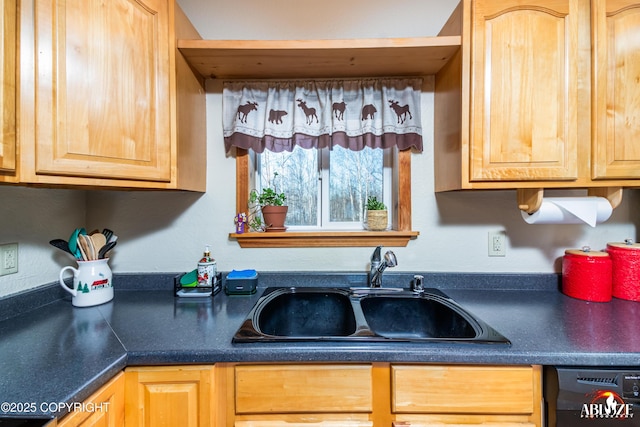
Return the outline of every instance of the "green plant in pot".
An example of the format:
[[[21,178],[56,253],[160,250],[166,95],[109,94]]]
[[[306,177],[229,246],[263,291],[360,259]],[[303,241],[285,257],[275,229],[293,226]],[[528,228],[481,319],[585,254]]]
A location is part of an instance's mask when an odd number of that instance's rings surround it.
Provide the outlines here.
[[[249,197],[249,204],[254,207],[249,224],[252,230],[277,231],[286,231],[284,224],[288,208],[285,204],[286,198],[285,194],[270,187],[265,187],[259,193],[256,189],[251,191]],[[262,214],[262,220],[257,214],[257,210],[260,210]],[[277,172],[274,177],[277,176]]]
[[[382,201],[379,201],[376,196],[371,196],[367,199],[364,225],[365,229],[373,231],[379,231],[386,230],[388,226],[388,213],[387,208]]]

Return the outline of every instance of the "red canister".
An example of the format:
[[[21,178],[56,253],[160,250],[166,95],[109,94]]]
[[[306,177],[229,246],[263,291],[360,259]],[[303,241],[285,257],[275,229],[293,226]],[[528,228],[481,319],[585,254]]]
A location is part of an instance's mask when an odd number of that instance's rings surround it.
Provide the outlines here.
[[[640,244],[628,240],[621,243],[607,243],[607,251],[610,255],[612,261],[613,273],[613,277],[612,281],[613,287],[613,296],[617,298],[634,301],[640,301]]]
[[[608,253],[600,251],[592,251],[587,248],[577,249],[566,250],[562,262],[562,292],[571,297],[583,300],[597,302],[607,302],[611,300],[612,296],[612,263]]]

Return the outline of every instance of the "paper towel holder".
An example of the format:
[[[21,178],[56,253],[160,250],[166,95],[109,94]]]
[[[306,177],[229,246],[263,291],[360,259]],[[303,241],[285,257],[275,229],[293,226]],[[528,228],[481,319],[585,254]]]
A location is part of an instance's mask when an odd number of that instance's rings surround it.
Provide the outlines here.
[[[544,188],[526,188],[522,189],[517,189],[517,198],[518,208],[526,213],[531,214],[539,210],[542,203],[544,192]],[[614,209],[619,206],[622,200],[622,187],[596,187],[592,188],[588,188],[588,196],[597,197],[602,197],[606,198]]]

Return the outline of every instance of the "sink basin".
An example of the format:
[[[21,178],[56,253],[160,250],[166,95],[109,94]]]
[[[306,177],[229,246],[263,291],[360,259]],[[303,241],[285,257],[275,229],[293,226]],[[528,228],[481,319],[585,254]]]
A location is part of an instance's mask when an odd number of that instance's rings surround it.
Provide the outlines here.
[[[271,294],[269,299],[264,303],[262,308],[256,315],[258,330],[265,334],[273,336],[301,337],[342,336],[352,335],[356,329],[356,322],[348,294],[335,290],[308,291],[308,289],[302,288],[298,290],[285,289]]]
[[[369,296],[362,299],[360,304],[365,318],[370,328],[375,334],[390,338],[413,339],[443,338],[454,339],[475,339],[478,335],[477,330],[473,326],[473,321],[462,314],[456,308],[431,298],[395,296]]]
[[[233,339],[233,343],[304,341],[427,342],[464,342],[509,344],[508,340],[484,322],[465,310],[445,294],[436,289],[428,289],[419,293],[404,289],[308,287],[268,287],[250,312]]]

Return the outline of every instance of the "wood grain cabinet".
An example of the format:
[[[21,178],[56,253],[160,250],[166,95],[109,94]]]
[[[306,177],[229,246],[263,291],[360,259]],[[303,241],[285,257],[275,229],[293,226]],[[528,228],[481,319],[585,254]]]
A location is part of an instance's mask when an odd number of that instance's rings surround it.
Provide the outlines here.
[[[0,111],[0,176],[5,174],[11,177],[15,175],[16,163],[16,116],[15,112],[16,106],[16,29],[17,17],[16,0],[0,0],[0,37],[2,41],[0,44],[2,51],[0,55],[0,98],[1,102]]]
[[[462,35],[462,46],[458,53],[436,76],[435,113],[435,170],[437,191],[480,188],[591,187],[638,185],[640,156],[637,140],[640,135],[640,105],[637,101],[640,90],[637,80],[640,71],[637,35],[640,31],[640,3],[621,0],[533,0],[525,3],[515,0],[463,0],[452,23]]]
[[[58,427],[87,427],[92,426],[115,427],[120,427],[124,426],[125,379],[123,372],[119,374],[102,387],[81,405],[82,410],[74,411],[65,416],[57,423]]]
[[[78,186],[204,190],[206,165],[205,150],[204,88],[176,49],[176,37],[200,37],[172,0],[116,0],[105,2],[89,2],[82,0],[37,1],[24,3],[21,13],[20,52],[20,129],[17,180],[22,183]]]
[[[188,365],[190,366],[130,367],[125,370],[125,387],[126,401],[125,410],[127,427],[207,427],[216,425],[214,415],[216,395],[214,389],[214,367],[209,365]]]
[[[592,4],[593,83],[592,87],[593,109],[593,137],[594,145],[593,178],[598,180],[640,178],[640,8],[640,2],[625,0],[594,0]]]
[[[393,424],[395,427],[450,426],[474,425],[488,427],[541,427],[542,420],[541,368],[528,366],[487,366],[391,365],[392,385],[392,411],[395,415]]]
[[[219,403],[221,411],[227,411],[226,416],[219,419],[218,427],[273,427],[285,425],[290,427],[327,426],[381,427],[402,426],[453,426],[470,425],[504,427],[542,427],[541,366],[460,366],[417,364],[394,364],[377,362],[369,364],[231,364],[215,365],[222,371],[219,387],[226,390]]]
[[[239,365],[232,368],[234,372],[233,383],[233,405],[235,409],[233,425],[237,427],[271,427],[286,425],[292,427],[315,425],[323,426],[372,427],[370,415],[373,411],[373,367],[367,364],[301,365]]]

